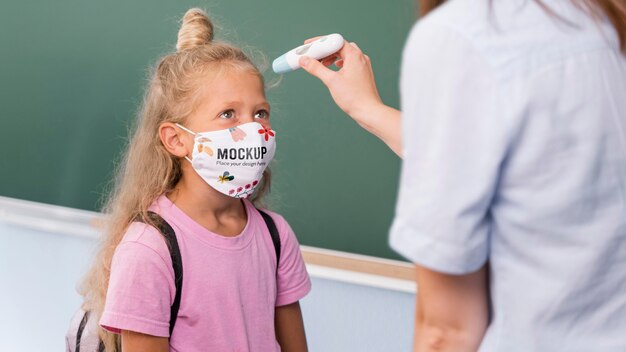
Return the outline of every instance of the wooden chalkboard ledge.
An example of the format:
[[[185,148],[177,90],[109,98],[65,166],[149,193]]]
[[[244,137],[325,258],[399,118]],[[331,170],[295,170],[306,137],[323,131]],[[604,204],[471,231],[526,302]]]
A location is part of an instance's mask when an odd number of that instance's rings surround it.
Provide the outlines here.
[[[310,274],[317,277],[334,280],[412,293],[416,293],[415,274],[414,265],[405,262],[369,256],[307,246],[301,246],[301,251]]]
[[[309,272],[311,276],[319,278],[412,293],[416,292],[413,265],[405,262],[306,246],[301,246],[301,251]],[[5,197],[0,196],[0,222],[7,224],[49,233],[61,234],[96,239],[98,235],[98,224],[101,220],[102,214],[95,212]]]

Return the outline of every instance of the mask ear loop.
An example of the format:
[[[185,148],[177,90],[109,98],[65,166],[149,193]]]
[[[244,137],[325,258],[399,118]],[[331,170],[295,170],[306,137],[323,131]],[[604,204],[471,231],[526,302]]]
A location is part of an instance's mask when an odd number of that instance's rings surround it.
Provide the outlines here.
[[[195,136],[196,134],[196,133],[190,130],[178,123],[176,123],[174,124],[183,130]]]
[[[195,136],[198,134],[190,130],[178,123],[175,123],[176,127],[177,126],[186,132],[187,132]],[[187,156],[184,157],[184,158],[191,163],[192,163],[192,160]]]

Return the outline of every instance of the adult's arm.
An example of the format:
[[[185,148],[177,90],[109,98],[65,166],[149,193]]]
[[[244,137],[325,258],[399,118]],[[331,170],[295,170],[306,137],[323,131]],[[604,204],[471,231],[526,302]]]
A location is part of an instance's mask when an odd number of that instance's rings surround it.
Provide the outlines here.
[[[396,214],[390,233],[390,245],[398,252],[419,266],[417,275],[418,287],[415,346],[415,351],[476,351],[483,336],[488,318],[486,266],[494,249],[490,245],[498,213],[493,209],[500,191],[499,186],[516,127],[508,111],[508,100],[503,99],[506,87],[493,63],[486,58],[483,48],[477,46],[453,26],[443,25],[427,15],[411,32],[404,52],[401,84],[404,143],[403,161]]]
[[[453,275],[440,273],[421,266],[416,266],[416,274],[418,289],[416,306],[414,352],[438,351],[443,352],[473,352],[477,350],[484,335],[488,322],[489,317],[487,265],[483,265],[478,271],[462,275]]]
[[[321,62],[307,57],[301,57],[300,64],[304,70],[317,77],[327,86],[333,99],[339,107],[365,129],[376,136],[389,146],[397,155],[402,156],[402,147],[400,111],[384,104],[380,98],[376,86],[370,58],[361,51],[356,44],[346,42],[339,52]],[[334,63],[340,68],[337,72],[326,67]],[[305,42],[316,39],[312,38]]]

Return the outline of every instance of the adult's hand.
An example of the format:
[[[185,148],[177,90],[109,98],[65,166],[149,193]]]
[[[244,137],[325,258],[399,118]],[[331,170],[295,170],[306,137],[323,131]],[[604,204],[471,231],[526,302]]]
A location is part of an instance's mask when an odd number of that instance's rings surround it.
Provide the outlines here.
[[[370,58],[361,51],[355,43],[344,42],[344,44],[340,51],[333,55],[324,59],[320,62],[308,57],[302,57],[300,61],[301,67],[311,74],[317,77],[328,87],[333,98],[339,107],[352,117],[360,117],[365,114],[362,112],[382,103],[377,90],[371,65]],[[326,67],[334,64],[342,69],[336,72]],[[304,42],[307,43],[317,38],[311,38]]]
[[[300,57],[300,64],[303,69],[314,76],[318,77],[328,88],[332,97],[337,105],[360,125],[367,130],[377,136],[387,144],[396,154],[401,155],[402,147],[400,125],[400,112],[384,104],[380,98],[376,85],[372,68],[370,58],[362,52],[355,43],[345,42],[342,48],[336,53],[320,61],[305,57]],[[328,68],[333,63],[340,68],[337,72]],[[307,43],[320,37],[315,37],[304,41]]]

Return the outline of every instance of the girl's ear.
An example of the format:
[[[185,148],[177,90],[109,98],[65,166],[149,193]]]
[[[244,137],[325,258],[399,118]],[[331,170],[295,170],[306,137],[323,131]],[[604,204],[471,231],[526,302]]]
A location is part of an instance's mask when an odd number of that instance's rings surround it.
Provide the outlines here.
[[[189,138],[188,133],[180,129],[174,123],[166,122],[159,126],[159,136],[162,143],[166,150],[173,155],[180,157],[190,156],[193,148],[193,138]]]

